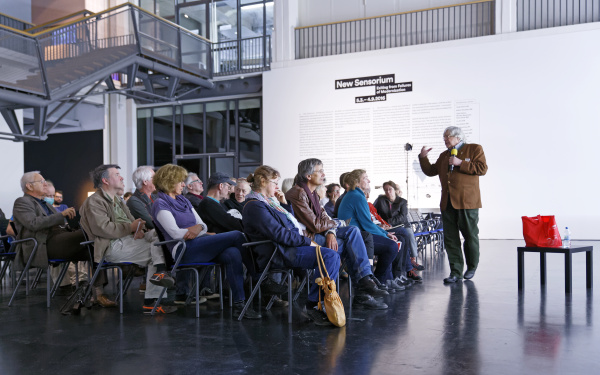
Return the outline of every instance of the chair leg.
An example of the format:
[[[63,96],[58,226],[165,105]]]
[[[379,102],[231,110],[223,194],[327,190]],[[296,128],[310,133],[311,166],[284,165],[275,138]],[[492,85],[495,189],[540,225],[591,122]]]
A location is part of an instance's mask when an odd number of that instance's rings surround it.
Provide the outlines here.
[[[219,280],[219,285],[220,303],[220,307],[222,311],[224,309],[223,302],[223,285],[222,278],[221,267],[220,265],[215,267],[217,267],[217,269],[219,277],[218,282]]]
[[[23,280],[24,277],[28,275],[31,264],[33,259],[31,258],[34,258],[30,256],[27,263],[22,271],[16,284],[12,295],[8,305],[10,308],[17,292],[19,286]],[[26,287],[28,287],[28,283],[29,279],[27,276]],[[28,289],[26,289],[26,295],[28,295]]]
[[[266,278],[267,274],[266,270],[264,271],[263,271],[258,281],[252,291],[251,294],[247,300],[243,309],[240,314],[238,318],[238,322],[242,320],[254,297],[260,288],[260,285],[265,278]]]
[[[115,267],[117,271],[119,280],[119,302],[120,314],[123,314],[123,273],[121,268],[119,267]]]
[[[291,271],[287,273],[288,283],[288,323],[291,324],[292,322],[293,301],[292,294],[292,284],[293,272]]]

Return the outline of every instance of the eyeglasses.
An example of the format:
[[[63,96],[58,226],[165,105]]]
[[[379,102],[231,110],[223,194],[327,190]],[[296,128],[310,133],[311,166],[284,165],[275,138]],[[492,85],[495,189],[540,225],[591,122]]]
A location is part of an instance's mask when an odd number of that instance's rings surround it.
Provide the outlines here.
[[[189,183],[192,184],[197,182],[201,184],[202,184],[202,181],[198,179],[199,180],[195,180]]]
[[[38,182],[42,184],[42,185],[45,184],[46,184],[46,180],[42,179],[43,180],[33,181],[29,182],[32,184],[38,183]]]
[[[320,169],[322,170],[314,170],[313,174],[314,173],[323,174],[321,175],[325,174],[325,173],[324,169]]]
[[[443,138],[445,140],[450,139],[448,138],[453,138],[456,136],[448,136],[444,135]]]
[[[272,180],[268,181],[276,185],[277,186],[279,182],[279,180]]]

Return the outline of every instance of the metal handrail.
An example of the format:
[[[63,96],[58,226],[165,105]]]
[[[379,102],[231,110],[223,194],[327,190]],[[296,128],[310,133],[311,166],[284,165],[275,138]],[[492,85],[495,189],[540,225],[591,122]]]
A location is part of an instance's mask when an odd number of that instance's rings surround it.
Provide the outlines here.
[[[408,11],[404,12],[368,17],[339,21],[328,23],[319,24],[299,27],[296,27],[295,30],[310,28],[315,27],[325,26],[337,24],[341,24],[351,22],[367,20],[382,18],[414,13],[423,12],[433,10],[437,10],[446,8],[462,6],[467,5],[490,2],[494,2],[496,0],[480,0],[471,2],[455,4],[444,6],[434,7],[415,10]]]
[[[16,17],[11,16],[7,14],[0,12],[0,16],[4,16],[5,17],[13,20],[19,22],[23,23],[27,25],[35,26],[35,25],[27,21],[25,21]]]
[[[59,18],[54,20],[49,21],[39,25],[33,25],[32,23],[32,27],[24,30],[25,32],[32,33],[36,30],[39,29],[46,27],[50,25],[56,24],[60,22],[77,16],[83,14],[85,18],[86,17],[95,13],[85,9],[82,10],[78,11]]]

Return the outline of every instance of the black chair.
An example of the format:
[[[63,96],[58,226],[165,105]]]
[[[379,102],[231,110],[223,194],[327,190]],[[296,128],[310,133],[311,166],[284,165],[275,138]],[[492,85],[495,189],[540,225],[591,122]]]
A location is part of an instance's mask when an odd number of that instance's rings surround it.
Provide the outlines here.
[[[193,273],[194,277],[194,285],[188,294],[186,301],[186,306],[190,299],[192,291],[195,291],[196,318],[199,318],[200,304],[200,286],[207,273],[210,269],[214,269],[215,273],[218,275],[217,279],[219,287],[220,303],[221,310],[223,310],[223,292],[221,268],[219,264],[213,262],[193,263],[183,263],[181,262],[186,250],[186,243],[182,238],[170,240],[166,240],[163,234],[156,224],[155,228],[159,241],[153,244],[162,248],[167,266],[170,269],[171,277],[176,278],[178,272],[185,272],[189,271]],[[166,245],[174,242],[174,250],[181,246],[181,250],[175,261]],[[154,315],[167,289],[165,286],[156,302],[150,315]],[[232,300],[230,290],[230,296],[229,300],[231,306]]]
[[[14,267],[11,267],[16,256],[16,253],[11,251],[12,247],[8,241],[9,237],[12,241],[16,240],[10,235],[4,235],[0,237],[0,246],[2,246],[0,249],[0,263],[2,264],[0,268],[0,284],[5,276],[9,267],[11,268],[11,275],[12,285],[14,285],[16,277],[15,276]]]
[[[95,266],[95,270],[92,278],[90,281],[82,303],[85,303],[90,296],[95,282],[101,271],[110,269],[117,270],[118,278],[118,294],[120,314],[123,314],[123,296],[128,289],[135,274],[136,264],[129,262],[112,262],[106,261],[106,251],[101,258],[100,262]],[[86,240],[80,244],[87,246],[90,254],[94,254],[93,249],[94,241],[90,241],[85,231],[82,227],[81,230]],[[123,279],[123,268],[127,269],[126,277]]]

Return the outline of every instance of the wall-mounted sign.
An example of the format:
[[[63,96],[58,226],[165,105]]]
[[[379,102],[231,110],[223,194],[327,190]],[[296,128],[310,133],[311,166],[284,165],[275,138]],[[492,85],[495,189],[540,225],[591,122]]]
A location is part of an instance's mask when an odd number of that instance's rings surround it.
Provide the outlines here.
[[[342,89],[365,87],[370,86],[375,86],[375,95],[363,96],[355,97],[355,103],[364,103],[384,101],[387,99],[387,94],[399,93],[412,91],[412,82],[395,82],[395,74],[388,74],[386,75],[352,78],[335,80],[335,90]]]

